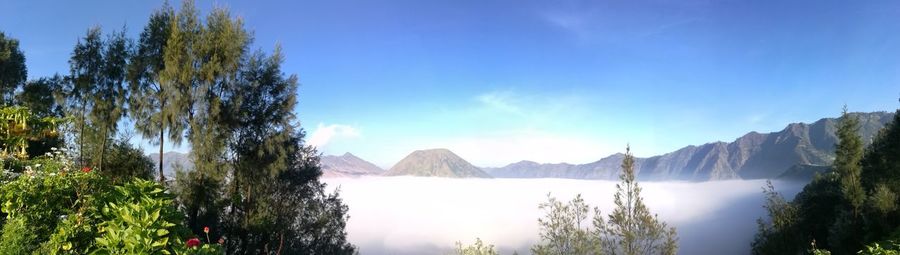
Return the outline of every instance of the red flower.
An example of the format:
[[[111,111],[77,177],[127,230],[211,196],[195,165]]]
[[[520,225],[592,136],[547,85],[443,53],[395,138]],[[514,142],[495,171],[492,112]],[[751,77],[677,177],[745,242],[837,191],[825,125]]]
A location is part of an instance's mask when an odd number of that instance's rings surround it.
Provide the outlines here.
[[[81,171],[85,173],[87,173],[91,172],[91,167],[86,166],[82,168]]]
[[[209,232],[209,227],[204,227],[203,230],[203,232],[208,234]]]
[[[188,239],[186,243],[187,247],[190,248],[196,247],[200,245],[200,240],[197,238],[190,238],[192,239]]]

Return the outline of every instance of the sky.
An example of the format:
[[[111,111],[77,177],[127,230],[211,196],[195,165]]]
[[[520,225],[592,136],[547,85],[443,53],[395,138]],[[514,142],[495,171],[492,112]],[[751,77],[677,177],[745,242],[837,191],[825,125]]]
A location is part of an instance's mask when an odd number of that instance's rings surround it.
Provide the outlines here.
[[[216,5],[243,19],[256,38],[252,48],[270,51],[280,43],[286,58],[283,69],[287,74],[297,74],[301,83],[296,111],[307,134],[307,141],[325,155],[349,152],[387,168],[417,149],[448,148],[477,166],[500,166],[519,161],[587,163],[621,151],[629,144],[637,157],[654,156],[686,146],[718,141],[731,141],[750,131],[774,132],[793,122],[811,122],[824,117],[836,117],[845,103],[851,111],[894,111],[900,104],[900,2],[894,1],[510,1],[199,1],[197,5],[204,13]],[[69,71],[67,61],[76,42],[91,26],[99,25],[107,32],[124,28],[135,38],[152,11],[163,4],[152,1],[20,1],[0,0],[0,31],[21,41],[31,79]],[[166,150],[189,151],[187,144]]]

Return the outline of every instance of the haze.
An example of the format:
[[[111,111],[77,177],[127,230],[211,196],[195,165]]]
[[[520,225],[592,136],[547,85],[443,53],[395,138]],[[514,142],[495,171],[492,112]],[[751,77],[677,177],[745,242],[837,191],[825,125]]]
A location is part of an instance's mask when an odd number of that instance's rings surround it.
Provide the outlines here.
[[[350,242],[360,247],[361,254],[442,254],[451,251],[458,240],[468,245],[479,237],[487,243],[496,245],[502,254],[511,254],[514,250],[521,254],[530,254],[529,247],[539,239],[537,221],[544,213],[538,209],[538,204],[546,200],[547,192],[565,202],[580,192],[590,206],[598,206],[605,215],[613,208],[612,198],[615,191],[615,181],[558,179],[464,179],[408,177],[325,178],[329,190],[340,189],[341,196],[349,207],[348,236]],[[736,180],[697,183],[687,182],[642,182],[643,196],[651,211],[677,228],[680,240],[680,254],[748,254],[753,236],[757,229],[756,220],[765,214],[761,189],[766,180]],[[790,199],[802,188],[798,183],[775,182],[776,187]]]

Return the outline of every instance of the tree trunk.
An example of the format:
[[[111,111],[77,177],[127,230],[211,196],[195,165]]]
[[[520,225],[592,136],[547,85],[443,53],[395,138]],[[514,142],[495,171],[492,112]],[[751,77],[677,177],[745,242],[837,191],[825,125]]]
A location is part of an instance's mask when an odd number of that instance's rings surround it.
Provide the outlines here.
[[[160,137],[159,158],[159,177],[160,183],[161,185],[165,185],[165,178],[163,169],[164,163],[163,151],[164,149],[164,131],[162,121],[161,119],[160,130]]]
[[[103,142],[102,140],[101,147],[99,165],[98,170],[100,171],[104,171],[104,164],[105,156],[107,141],[108,131],[108,127],[104,127],[103,136],[102,135]]]
[[[87,165],[84,160],[84,143],[85,113],[86,107],[85,105],[86,103],[83,99],[81,106],[81,113],[80,111],[81,117],[80,127],[79,150],[79,157],[80,163],[82,167],[87,166]]]

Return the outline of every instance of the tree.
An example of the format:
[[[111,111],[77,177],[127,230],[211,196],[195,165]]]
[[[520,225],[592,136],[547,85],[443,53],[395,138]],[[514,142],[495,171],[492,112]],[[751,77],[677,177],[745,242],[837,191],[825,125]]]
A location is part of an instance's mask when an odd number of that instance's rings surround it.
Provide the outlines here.
[[[44,117],[64,117],[64,112],[62,106],[57,101],[55,95],[59,92],[66,81],[64,76],[56,75],[26,82],[22,87],[22,91],[18,93],[15,97],[17,105],[27,107],[37,116]]]
[[[71,73],[70,81],[64,89],[64,95],[66,103],[64,104],[67,116],[76,116],[75,121],[78,149],[79,154],[78,159],[79,164],[88,165],[84,157],[86,151],[85,148],[86,143],[85,138],[88,133],[93,131],[91,126],[89,125],[87,117],[93,105],[92,97],[96,90],[96,85],[99,81],[103,70],[103,43],[101,37],[101,32],[99,27],[94,27],[89,29],[85,37],[79,40],[75,47],[69,60]]]
[[[27,76],[27,71],[25,63],[25,57],[23,53],[19,48],[19,41],[13,38],[9,38],[2,32],[0,32],[0,98],[4,105],[11,105],[13,98],[13,94],[18,86],[26,80]]]
[[[670,227],[656,216],[651,214],[648,207],[644,203],[640,194],[641,189],[635,178],[634,157],[630,152],[630,147],[626,147],[626,153],[621,166],[620,183],[616,185],[617,191],[614,197],[615,208],[605,222],[599,212],[595,214],[594,223],[597,232],[601,239],[601,247],[604,253],[633,255],[640,254],[677,254],[677,235],[674,227]]]
[[[216,8],[205,18],[205,25],[201,23],[198,13],[192,1],[185,1],[172,22],[171,31],[164,50],[164,69],[160,76],[161,83],[177,96],[169,99],[173,106],[174,116],[182,117],[181,121],[187,124],[187,137],[191,147],[191,156],[194,166],[194,172],[181,176],[192,180],[182,180],[183,188],[199,189],[188,192],[191,196],[182,196],[180,200],[184,205],[192,229],[198,230],[206,226],[218,226],[218,212],[222,211],[220,197],[229,166],[225,163],[226,139],[230,137],[231,129],[224,121],[225,116],[238,113],[228,112],[224,106],[228,104],[234,92],[233,88],[246,47],[250,40],[249,35],[244,29],[240,20],[233,20],[225,9]]]
[[[870,194],[869,209],[864,211],[865,212],[867,241],[881,241],[884,237],[900,231],[900,211],[896,206],[900,201],[896,195],[900,193],[900,155],[900,118],[900,109],[894,115],[892,122],[887,124],[874,138],[867,150],[861,162],[863,170],[861,183]]]
[[[836,134],[839,141],[835,146],[835,159],[833,165],[835,171],[839,174],[841,182],[841,189],[844,195],[844,199],[850,206],[854,216],[858,216],[865,199],[865,194],[860,182],[861,171],[860,161],[863,155],[863,142],[858,134],[859,126],[859,120],[857,116],[849,114],[846,106],[844,106],[841,119],[838,121]]]
[[[548,201],[538,206],[547,213],[544,219],[538,219],[540,230],[541,243],[534,245],[531,249],[532,253],[542,255],[587,254],[599,254],[600,250],[598,237],[592,235],[592,231],[585,221],[588,219],[589,207],[585,203],[580,194],[567,203],[558,200],[548,194]]]
[[[59,75],[26,82],[22,87],[22,89],[15,97],[16,104],[29,108],[34,115],[39,118],[63,118],[65,115],[62,106],[56,101],[56,96],[66,81],[65,78]],[[65,147],[65,141],[63,136],[45,136],[38,139],[28,139],[27,153],[31,156],[39,156],[51,151],[51,148],[61,148]]]
[[[805,240],[799,238],[797,226],[798,222],[798,210],[796,206],[783,198],[776,190],[771,181],[767,181],[766,185],[763,189],[766,199],[766,204],[763,206],[768,213],[770,220],[765,222],[762,218],[757,220],[759,230],[754,238],[752,245],[752,254],[797,254],[807,249],[804,245]]]
[[[353,254],[357,252],[356,247],[347,241],[346,225],[348,208],[342,201],[337,190],[332,193],[325,193],[325,184],[317,180],[321,175],[318,153],[313,147],[304,144],[291,158],[291,163],[288,169],[278,174],[265,199],[260,199],[256,205],[259,215],[271,214],[276,216],[272,223],[275,227],[270,229],[270,233],[266,233],[265,229],[248,229],[248,233],[262,234],[263,238],[268,235],[270,243],[257,248],[268,254]],[[303,134],[301,130],[293,136],[302,140]],[[279,248],[275,250],[275,243]]]
[[[106,161],[106,170],[99,172],[115,184],[119,184],[138,178],[148,180],[152,178],[154,163],[148,156],[145,156],[142,150],[133,146],[129,141],[129,137],[121,137],[113,142],[110,147]]]
[[[485,245],[480,238],[476,238],[475,243],[471,245],[465,246],[460,242],[456,242],[456,249],[454,254],[459,255],[500,255],[494,247],[494,245]]]
[[[549,201],[541,204],[540,208],[548,211],[545,219],[539,219],[541,230],[541,243],[531,248],[534,254],[625,254],[629,255],[642,254],[676,254],[678,249],[678,241],[674,226],[670,227],[656,216],[651,214],[640,195],[641,189],[636,181],[634,167],[634,158],[628,146],[621,166],[620,183],[616,185],[617,191],[614,196],[615,208],[605,221],[599,209],[594,208],[593,229],[584,227],[582,222],[588,218],[589,209],[579,195],[566,205],[548,195]]]
[[[130,55],[130,41],[126,38],[124,28],[121,32],[111,34],[104,44],[101,72],[92,94],[92,107],[90,113],[91,122],[97,129],[97,140],[93,141],[98,147],[97,152],[98,157],[97,161],[99,170],[105,171],[104,166],[109,142],[118,131],[118,121],[125,115],[125,106],[126,92],[124,84],[126,72]]]
[[[841,117],[837,124],[836,135],[839,141],[835,146],[835,159],[833,163],[833,169],[837,173],[840,184],[840,188],[843,196],[839,204],[835,219],[829,230],[828,242],[832,252],[839,253],[851,253],[862,248],[864,231],[862,227],[863,220],[860,215],[866,198],[866,194],[862,187],[861,180],[862,169],[860,163],[863,156],[863,143],[857,132],[859,128],[859,120],[857,116],[849,113],[845,105]]]
[[[145,138],[152,138],[153,143],[159,146],[159,161],[158,176],[160,183],[165,183],[163,152],[166,139],[175,144],[181,144],[186,123],[181,108],[177,103],[179,95],[175,89],[173,82],[163,82],[162,73],[166,69],[165,60],[167,44],[170,38],[174,17],[174,10],[167,4],[153,13],[140,36],[136,51],[129,66],[128,73],[129,89],[131,93],[129,97],[129,112],[132,119],[142,125],[135,125],[135,129]]]

